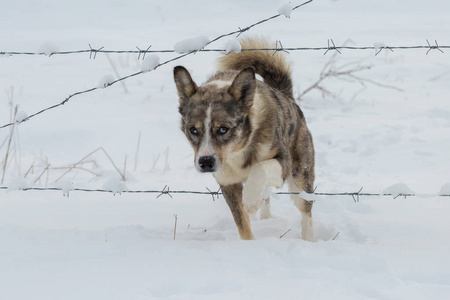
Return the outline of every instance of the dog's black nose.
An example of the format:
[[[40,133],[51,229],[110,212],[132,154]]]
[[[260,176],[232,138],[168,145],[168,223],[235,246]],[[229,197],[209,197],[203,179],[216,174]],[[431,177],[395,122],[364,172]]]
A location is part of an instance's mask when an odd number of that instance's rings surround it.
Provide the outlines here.
[[[215,171],[215,160],[214,156],[203,156],[199,158],[199,166],[202,172],[211,172]]]

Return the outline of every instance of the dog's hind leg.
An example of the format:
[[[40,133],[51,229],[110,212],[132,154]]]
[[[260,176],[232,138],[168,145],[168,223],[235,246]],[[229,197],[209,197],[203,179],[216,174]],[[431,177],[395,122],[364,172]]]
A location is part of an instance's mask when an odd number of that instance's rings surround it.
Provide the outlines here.
[[[243,200],[244,210],[249,214],[254,214],[261,206],[264,200],[264,192],[270,187],[280,187],[283,185],[282,170],[282,166],[275,158],[255,164],[250,170],[243,192]]]
[[[241,183],[233,184],[234,185],[222,186],[221,188],[223,195],[230,209],[239,233],[242,240],[248,240],[255,239],[251,230],[250,221],[248,215],[243,208],[242,197],[242,193],[243,187]]]
[[[290,193],[296,193],[290,195],[292,200],[294,201],[294,205],[299,209],[302,215],[301,225],[302,227],[302,239],[309,241],[313,241],[314,234],[313,227],[313,223],[311,211],[312,209],[313,203],[312,201],[308,201],[300,197],[298,193],[304,191],[303,186],[305,186],[303,180],[298,177],[289,176],[287,181]],[[308,188],[305,192],[312,192]]]

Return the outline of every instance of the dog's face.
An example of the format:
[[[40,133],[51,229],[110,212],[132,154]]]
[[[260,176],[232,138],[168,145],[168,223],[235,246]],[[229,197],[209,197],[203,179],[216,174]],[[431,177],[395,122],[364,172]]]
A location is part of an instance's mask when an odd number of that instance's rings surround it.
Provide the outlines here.
[[[174,77],[180,101],[179,111],[182,117],[181,122],[181,128],[195,151],[195,159],[194,163],[197,170],[201,172],[215,172],[219,170],[231,152],[236,151],[243,147],[250,133],[250,127],[249,114],[256,88],[255,74],[252,68],[243,69],[228,85],[223,82],[219,85],[212,81],[200,87],[195,84],[188,71],[183,67],[179,66],[174,69]]]

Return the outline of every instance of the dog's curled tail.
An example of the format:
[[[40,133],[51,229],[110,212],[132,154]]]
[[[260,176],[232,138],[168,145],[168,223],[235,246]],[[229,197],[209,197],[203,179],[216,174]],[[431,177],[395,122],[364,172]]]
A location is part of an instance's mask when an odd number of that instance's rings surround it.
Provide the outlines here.
[[[233,70],[241,70],[247,67],[253,67],[256,73],[260,75],[264,80],[265,83],[271,87],[280,91],[290,98],[293,98],[291,72],[289,63],[285,59],[284,54],[278,51],[274,53],[268,50],[257,50],[255,51],[244,51],[237,53],[230,53],[221,57],[218,61],[218,68],[220,71]],[[255,49],[274,48],[265,40],[256,38],[240,39],[241,49]]]

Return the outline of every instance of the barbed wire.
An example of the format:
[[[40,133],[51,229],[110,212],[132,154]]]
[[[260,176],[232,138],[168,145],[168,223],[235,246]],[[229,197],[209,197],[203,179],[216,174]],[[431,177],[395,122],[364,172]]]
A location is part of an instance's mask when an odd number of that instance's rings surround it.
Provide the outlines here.
[[[327,47],[293,47],[283,48],[281,41],[277,41],[275,48],[247,49],[241,51],[254,51],[259,50],[274,51],[274,53],[281,51],[285,52],[294,51],[312,51],[325,50],[324,55],[332,50],[340,52],[340,50],[365,50],[369,49],[377,51],[376,56],[382,49],[388,49],[392,51],[395,49],[428,49],[427,54],[432,50],[437,50],[441,52],[445,49],[450,48],[450,46],[439,46],[436,40],[434,45],[430,44],[427,39],[427,46],[423,45],[415,46],[388,46],[384,45],[361,47],[357,47],[343,46],[337,47],[332,39],[328,41]],[[150,50],[150,45],[145,51],[136,46],[137,50],[107,50],[103,47],[97,48],[93,48],[89,43],[89,49],[70,51],[53,52],[49,53],[40,52],[36,53],[35,52],[1,51],[0,55],[64,55],[84,53],[89,53],[90,59],[95,59],[98,53],[131,53],[138,54],[138,59],[144,59],[147,53],[176,53],[174,49],[156,50]],[[54,109],[64,105],[74,97],[89,93],[99,89],[107,88],[117,83],[142,74],[147,71],[141,71],[122,77],[107,83],[102,86],[98,86],[88,89],[73,93],[67,97],[61,102],[42,109],[20,120],[14,121],[1,126],[0,129],[8,127],[18,123],[23,123],[43,113]],[[224,49],[204,49],[205,47],[218,40],[228,36],[234,35],[238,36],[254,27],[284,15],[280,13],[254,23],[246,27],[238,27],[239,29],[219,36],[211,40],[201,49],[182,54],[173,58],[156,65],[153,70],[189,55],[199,52],[209,52],[213,51],[220,52],[224,52]],[[293,11],[313,1],[314,0],[310,0],[293,7],[292,10]]]
[[[17,123],[22,123],[27,121],[34,117],[43,113],[61,106],[65,104],[74,97],[80,95],[92,92],[99,89],[107,88],[117,83],[142,74],[147,72],[141,70],[141,71],[119,78],[100,87],[99,86],[89,89],[74,93],[70,95],[63,101],[57,104],[50,106],[30,115],[23,119],[18,122],[13,122],[0,126],[0,129],[8,127],[13,125]],[[238,27],[239,29],[219,36],[209,41],[203,48],[218,40],[223,38],[229,36],[237,34],[237,36],[247,31],[256,26],[277,18],[284,15],[280,13],[264,19],[254,23],[244,28]],[[173,61],[178,60],[184,57],[198,52],[198,50],[194,50],[180,55],[161,63],[157,64],[153,69],[154,70]],[[93,48],[89,44],[90,50],[89,48],[90,57],[95,59],[97,54],[102,51],[108,51],[103,49],[103,47],[97,49]],[[313,0],[309,0],[291,8],[293,11],[301,7],[314,1]],[[143,50],[138,48],[139,54],[145,54]],[[83,52],[87,52],[87,50],[80,50]],[[145,52],[150,51],[149,47]],[[3,53],[7,52],[0,52]]]
[[[275,48],[262,48],[242,49],[241,52],[250,51],[273,51],[274,53],[282,51],[288,53],[291,51],[321,51],[325,50],[324,55],[331,51],[337,51],[340,55],[342,50],[375,50],[375,55],[377,55],[384,49],[392,51],[396,50],[427,49],[426,54],[427,56],[431,50],[436,50],[444,53],[443,49],[450,49],[450,46],[444,45],[438,45],[436,39],[434,46],[426,39],[427,45],[405,46],[388,46],[384,45],[376,46],[363,46],[359,47],[353,46],[335,46],[333,39],[329,39],[327,47],[283,47],[281,41],[276,41]],[[11,126],[16,123],[23,123],[36,116],[45,112],[56,108],[62,106],[74,97],[111,86],[118,82],[146,73],[146,71],[140,71],[117,79],[108,83],[103,86],[98,86],[71,94],[63,101],[54,105],[45,108],[28,116],[19,122],[13,122],[0,126],[0,129]],[[166,53],[170,52],[175,53],[175,50],[149,50],[151,46],[144,50],[137,48],[139,50],[103,50],[103,47],[95,49],[89,45],[90,49],[86,50],[69,51],[61,52],[55,52],[49,55],[64,54],[89,53],[92,59],[96,58],[97,53],[133,53],[138,54],[138,59],[144,59],[147,53]],[[170,59],[155,66],[153,70],[174,61],[197,52],[226,52],[226,49],[201,49],[182,54],[174,58]],[[261,21],[242,29],[226,34],[214,39],[208,43],[205,47],[220,38],[238,33],[239,34],[250,29],[252,27],[262,23]],[[47,55],[44,53],[19,52],[0,52],[0,55]],[[281,15],[277,15],[262,21],[268,21]],[[310,0],[297,7],[297,8],[308,3],[314,0]]]
[[[439,45],[436,39],[435,44],[431,44],[428,39],[425,40],[427,44],[419,45],[399,46],[375,45],[376,43],[372,46],[336,46],[333,39],[328,39],[327,46],[311,47],[283,47],[280,41],[276,41],[275,47],[267,48],[261,48],[241,49],[241,52],[252,51],[272,51],[276,52],[281,51],[289,53],[289,51],[324,51],[325,49],[324,55],[328,53],[329,51],[334,50],[342,54],[340,50],[375,50],[375,56],[379,54],[382,50],[390,50],[392,53],[395,50],[409,50],[426,49],[425,55],[428,55],[431,50],[436,50],[442,53],[444,53],[443,49],[450,49],[450,45]],[[138,60],[145,59],[145,55],[148,53],[156,54],[157,53],[178,53],[173,49],[149,50],[153,46],[149,46],[145,51],[136,46],[137,50],[107,50],[102,47],[98,49],[94,49],[89,45],[90,49],[63,51],[57,51],[49,53],[41,52],[30,52],[8,51],[0,51],[0,55],[5,55],[9,56],[18,55],[41,56],[66,55],[86,53],[89,53],[89,58],[95,60],[97,53],[114,54],[138,54]],[[199,49],[192,52],[227,52],[227,49]],[[241,31],[236,31],[231,34],[242,33]],[[218,39],[215,39],[206,45],[208,45]]]
[[[213,191],[208,188],[204,191],[182,190],[170,190],[169,186],[166,185],[162,190],[123,190],[117,191],[105,189],[97,189],[75,188],[66,189],[55,187],[29,187],[16,189],[22,191],[61,191],[64,195],[68,197],[70,192],[74,191],[77,192],[85,192],[119,194],[157,194],[157,198],[166,195],[173,199],[173,194],[209,195],[211,196],[213,200],[219,199],[219,197],[223,193],[219,190]],[[450,194],[427,194],[405,193],[362,193],[363,187],[361,189],[355,192],[321,192],[305,193],[309,196],[351,196],[355,202],[360,202],[360,196],[375,197],[384,197],[389,196],[395,199],[399,197],[450,197]],[[299,192],[275,192],[271,195],[299,195]],[[7,186],[1,186],[0,190],[8,190]]]

